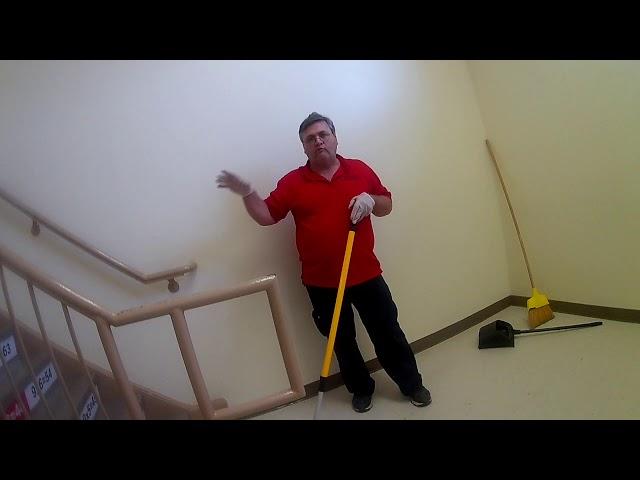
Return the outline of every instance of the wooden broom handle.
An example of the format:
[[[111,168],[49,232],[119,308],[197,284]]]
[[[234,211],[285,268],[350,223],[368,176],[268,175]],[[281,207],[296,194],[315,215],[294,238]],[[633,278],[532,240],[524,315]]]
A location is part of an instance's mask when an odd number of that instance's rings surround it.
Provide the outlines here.
[[[488,139],[485,140],[486,145],[499,177],[507,202],[512,216],[523,253],[528,273],[532,288],[535,288],[534,282],[532,276],[530,267],[521,235],[515,215],[514,211],[512,207],[506,187],[497,162],[493,153],[490,143]]]

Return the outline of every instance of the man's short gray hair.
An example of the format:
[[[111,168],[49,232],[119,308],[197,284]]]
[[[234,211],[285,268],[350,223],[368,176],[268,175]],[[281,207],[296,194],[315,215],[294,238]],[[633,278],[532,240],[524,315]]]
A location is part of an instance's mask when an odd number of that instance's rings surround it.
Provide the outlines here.
[[[299,137],[302,142],[302,132],[311,125],[317,122],[322,121],[326,122],[335,137],[335,127],[331,119],[316,112],[312,112],[301,124],[299,130]]]

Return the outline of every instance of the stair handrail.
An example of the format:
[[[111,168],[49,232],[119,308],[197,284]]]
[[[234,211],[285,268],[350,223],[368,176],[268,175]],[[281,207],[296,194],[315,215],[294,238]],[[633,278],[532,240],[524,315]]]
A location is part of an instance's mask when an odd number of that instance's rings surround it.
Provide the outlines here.
[[[166,280],[168,281],[168,290],[173,293],[179,291],[179,285],[175,278],[189,273],[196,270],[197,264],[193,262],[174,268],[154,273],[148,274],[143,273],[81,239],[77,236],[49,219],[45,216],[26,205],[12,195],[0,188],[0,197],[21,212],[32,219],[32,224],[31,233],[35,236],[39,235],[40,231],[40,225],[44,226],[65,240],[93,256],[124,274],[144,284],[148,284]]]
[[[57,281],[0,244],[0,269],[6,267],[19,277],[95,322],[99,335],[113,374],[121,390],[133,419],[144,419],[144,414],[136,398],[134,391],[123,364],[111,329],[169,315],[171,318],[188,375],[197,400],[197,407],[192,408],[206,419],[225,419],[242,418],[290,403],[306,395],[301,369],[295,351],[293,339],[286,320],[281,296],[275,274],[264,276],[226,289],[215,289],[130,308],[114,313]],[[216,400],[211,399],[198,363],[192,341],[184,315],[185,311],[253,294],[262,291],[266,291],[290,388],[283,391],[237,405],[215,409]]]

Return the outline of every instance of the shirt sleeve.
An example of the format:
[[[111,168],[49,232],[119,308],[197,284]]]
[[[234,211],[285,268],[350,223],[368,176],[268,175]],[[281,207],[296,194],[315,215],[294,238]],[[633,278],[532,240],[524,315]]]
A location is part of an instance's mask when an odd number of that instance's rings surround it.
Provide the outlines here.
[[[391,192],[384,186],[376,173],[369,166],[362,162],[362,163],[369,174],[369,191],[367,192],[371,195],[381,195],[386,197],[391,198],[392,196]]]
[[[273,219],[276,223],[285,218],[290,210],[291,210],[290,197],[288,182],[287,183],[284,178],[278,182],[276,187],[265,200],[268,209]]]

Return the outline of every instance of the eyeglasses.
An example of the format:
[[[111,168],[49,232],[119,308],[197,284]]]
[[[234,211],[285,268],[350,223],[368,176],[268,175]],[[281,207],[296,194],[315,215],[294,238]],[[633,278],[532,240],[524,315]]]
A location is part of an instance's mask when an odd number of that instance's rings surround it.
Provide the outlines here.
[[[327,140],[331,135],[331,133],[329,132],[323,131],[316,135],[309,135],[304,138],[303,142],[308,145],[314,144],[317,138],[319,137],[323,142]]]

